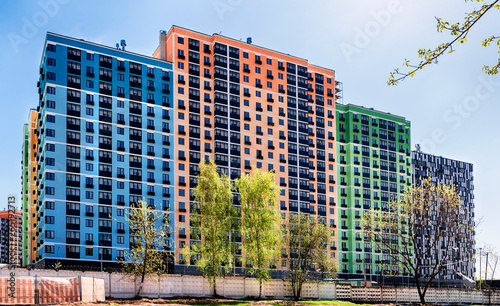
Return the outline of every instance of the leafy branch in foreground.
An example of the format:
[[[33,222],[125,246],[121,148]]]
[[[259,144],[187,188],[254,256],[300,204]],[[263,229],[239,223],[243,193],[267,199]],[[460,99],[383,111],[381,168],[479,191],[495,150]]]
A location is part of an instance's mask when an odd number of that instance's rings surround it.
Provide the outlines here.
[[[490,4],[486,3],[482,5],[480,9],[467,13],[463,22],[459,22],[452,24],[437,17],[437,32],[447,32],[454,37],[451,41],[441,44],[433,49],[418,49],[418,58],[422,60],[416,65],[411,64],[410,60],[406,59],[402,66],[409,68],[402,73],[397,67],[391,74],[387,82],[390,85],[396,85],[408,77],[413,77],[416,72],[431,64],[437,64],[440,57],[446,53],[450,53],[454,52],[453,45],[458,42],[462,44],[467,41],[467,37],[471,28],[489,11],[493,8],[500,10],[500,0],[496,0]],[[481,42],[482,46],[487,47],[494,43],[498,48],[500,54],[500,36],[493,35]],[[500,58],[497,63],[491,67],[487,65],[483,66],[483,70],[486,74],[493,75],[497,74],[500,68]],[[483,2],[483,0],[465,0],[465,2]]]

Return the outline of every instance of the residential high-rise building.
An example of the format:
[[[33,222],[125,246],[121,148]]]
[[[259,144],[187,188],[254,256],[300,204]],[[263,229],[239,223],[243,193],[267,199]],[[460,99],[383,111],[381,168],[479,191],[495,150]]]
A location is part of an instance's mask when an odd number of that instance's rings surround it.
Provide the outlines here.
[[[424,178],[431,178],[433,182],[441,184],[454,185],[458,192],[461,203],[466,213],[463,222],[464,235],[458,235],[455,233],[446,233],[453,236],[451,240],[452,245],[447,247],[451,255],[445,263],[445,269],[435,277],[444,285],[473,286],[476,284],[468,280],[474,279],[475,233],[474,210],[474,205],[473,164],[448,158],[425,153],[418,151],[412,151],[412,166],[413,180],[416,185],[420,184]],[[428,267],[443,259],[444,245],[447,237],[445,234],[441,239],[436,252],[429,253],[423,260],[423,265],[428,266],[421,269],[421,275],[428,276],[430,272]],[[422,243],[426,242],[423,236],[419,241]],[[460,237],[459,242],[455,237]]]
[[[253,166],[259,169],[275,171],[277,183],[283,188],[279,201],[283,219],[289,213],[303,213],[320,215],[331,227],[332,238],[335,238],[336,200],[336,187],[334,178],[336,152],[334,139],[327,135],[335,135],[335,94],[339,93],[339,83],[335,79],[335,71],[310,64],[307,60],[253,45],[251,39],[240,41],[215,34],[208,35],[173,26],[168,32],[160,32],[160,45],[154,56],[173,64],[174,147],[175,175],[173,179],[175,186],[175,242],[175,259],[178,264],[185,262],[180,248],[193,242],[188,232],[190,213],[197,212],[189,192],[195,187],[199,162],[212,156],[221,171],[234,179],[245,173],[249,173]],[[287,268],[286,259],[276,265],[278,270]],[[238,254],[236,264],[238,269],[244,265]],[[331,257],[336,256],[335,245],[331,245]],[[234,194],[234,204],[238,206],[238,194]],[[237,236],[236,243],[241,240]]]
[[[165,61],[125,51],[123,40],[122,47],[113,48],[55,34],[47,33],[40,66],[39,95],[39,106],[30,113],[30,122],[25,129],[24,176],[23,181],[25,225],[24,238],[31,254],[31,262],[43,266],[49,266],[58,261],[64,266],[95,265],[113,265],[134,240],[125,221],[125,209],[131,204],[143,199],[152,207],[158,210],[172,210],[174,189],[173,180],[173,109],[170,103],[172,95],[171,64]],[[170,222],[174,224],[173,214],[169,214]]]
[[[14,211],[5,210],[0,212],[0,263],[5,264],[9,264],[18,266],[22,266],[22,241],[21,237],[22,233],[21,226],[22,228],[21,212],[18,210]]]
[[[36,159],[38,148],[38,138],[35,132],[38,127],[38,112],[35,110],[30,110],[28,121],[29,123],[24,125],[24,132],[22,172],[22,205],[21,209],[23,217],[22,233],[23,249],[23,265],[34,264],[37,256],[37,243],[36,238],[38,210],[37,209],[37,188],[38,164]]]
[[[328,225],[331,234],[330,257],[338,258],[341,278],[379,280],[389,269],[400,276],[387,281],[398,282],[406,275],[388,257],[363,239],[361,221],[365,210],[387,210],[387,203],[412,183],[410,140],[410,122],[403,117],[358,106],[341,104],[342,84],[336,80],[335,71],[310,64],[307,60],[254,45],[249,37],[245,42],[216,34],[208,35],[174,26],[168,32],[160,31],[158,48],[151,57],[125,51],[125,41],[113,48],[48,32],[40,65],[39,106],[30,112],[24,131],[22,168],[23,204],[23,262],[48,267],[59,261],[64,266],[114,266],[134,241],[125,218],[127,208],[141,199],[152,209],[167,211],[171,232],[166,249],[170,272],[190,272],[181,248],[194,243],[189,234],[190,216],[198,211],[191,192],[196,186],[200,162],[213,158],[221,172],[235,179],[255,168],[275,171],[276,181],[282,188],[278,203],[282,218],[286,219],[291,212],[317,215]],[[238,251],[236,257],[237,272],[244,268],[245,262]],[[275,267],[286,271],[288,263],[284,257]],[[233,244],[241,244],[239,233],[232,233]],[[472,262],[456,268],[469,272]],[[234,205],[239,206],[239,195],[234,193]],[[461,184],[467,177],[457,176]]]
[[[380,281],[381,275],[388,274],[384,270],[398,270],[397,266],[392,264],[389,256],[372,247],[370,242],[364,240],[362,225],[362,218],[365,211],[388,209],[388,203],[391,198],[395,198],[403,189],[411,185],[410,122],[403,117],[351,104],[345,105],[336,104],[336,111],[337,179],[338,213],[339,278],[362,279]],[[401,281],[401,277],[387,279],[387,282]],[[403,270],[395,273],[403,276]]]
[[[223,172],[235,179],[255,168],[275,171],[277,183],[282,187],[279,203],[283,219],[290,213],[316,214],[329,224],[332,238],[336,239],[336,172],[335,118],[335,102],[341,95],[341,84],[335,80],[335,71],[310,64],[307,60],[253,45],[250,39],[244,42],[219,35],[207,35],[173,26],[168,32],[160,31],[160,43],[152,58],[125,51],[51,33],[47,37],[40,67],[39,106],[30,113],[30,123],[25,128],[25,142],[23,154],[24,232],[26,258],[34,264],[48,266],[58,261],[64,266],[95,265],[113,265],[135,239],[129,235],[124,216],[127,207],[141,199],[159,210],[169,210],[171,233],[169,251],[175,259],[176,271],[185,271],[186,267],[181,248],[193,242],[189,234],[190,214],[197,211],[190,190],[196,186],[199,162],[212,158]],[[287,261],[276,263],[277,269],[287,269]],[[332,257],[336,257],[336,241],[330,248]],[[238,253],[238,270],[245,265]],[[234,194],[235,205],[239,205],[238,194]],[[242,241],[235,232],[235,243]]]

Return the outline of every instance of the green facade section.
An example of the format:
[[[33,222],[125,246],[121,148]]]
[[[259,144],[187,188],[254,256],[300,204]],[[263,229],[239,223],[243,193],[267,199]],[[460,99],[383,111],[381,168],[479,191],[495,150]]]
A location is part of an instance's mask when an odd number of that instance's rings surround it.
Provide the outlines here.
[[[337,189],[338,205],[338,229],[339,273],[350,278],[363,278],[366,274],[368,281],[370,275],[380,275],[385,270],[394,268],[388,256],[372,247],[371,242],[365,242],[362,231],[362,222],[363,212],[369,210],[383,210],[387,208],[387,203],[406,187],[411,185],[411,155],[410,122],[402,117],[358,106],[336,104]]]
[[[30,180],[29,175],[29,136],[30,138],[28,125],[24,125],[23,129],[22,166],[22,208],[21,206],[22,214],[22,265],[29,263],[28,256],[30,251],[28,243],[29,239],[29,214],[31,210],[29,206],[29,199],[28,197]]]

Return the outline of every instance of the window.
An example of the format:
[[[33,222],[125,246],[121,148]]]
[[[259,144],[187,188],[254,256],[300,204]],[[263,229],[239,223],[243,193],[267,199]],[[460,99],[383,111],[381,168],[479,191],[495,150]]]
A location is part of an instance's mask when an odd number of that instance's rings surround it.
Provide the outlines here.
[[[53,239],[55,238],[55,234],[54,231],[48,230],[45,233],[45,237],[49,239]]]
[[[177,42],[180,44],[184,44],[184,39],[185,38],[181,37],[178,36]]]
[[[47,223],[45,224],[54,224],[54,216],[46,216],[45,222]]]
[[[51,129],[47,129],[47,137],[55,137],[55,130]]]
[[[47,58],[47,65],[50,66],[56,66],[56,60],[52,58]]]
[[[53,254],[55,249],[55,246],[53,245],[46,245],[45,247],[45,251],[46,253],[50,253]]]

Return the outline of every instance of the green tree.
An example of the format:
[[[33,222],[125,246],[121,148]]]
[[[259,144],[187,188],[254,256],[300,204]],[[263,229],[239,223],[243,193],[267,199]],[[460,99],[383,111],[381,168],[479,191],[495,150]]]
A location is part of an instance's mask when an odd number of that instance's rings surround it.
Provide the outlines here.
[[[456,260],[458,246],[469,234],[470,229],[463,222],[468,212],[466,208],[461,203],[455,187],[446,185],[436,184],[429,178],[425,178],[420,185],[408,188],[395,199],[391,198],[387,208],[380,211],[365,211],[363,217],[363,229],[366,242],[370,242],[377,249],[388,255],[391,267],[401,269],[415,280],[421,303],[425,305],[425,293],[437,275]],[[394,274],[399,271],[385,271],[385,273]],[[426,261],[435,255],[438,255],[432,260]]]
[[[166,267],[165,262],[168,254],[164,251],[164,247],[168,246],[168,237],[170,233],[169,218],[169,213],[165,211],[157,211],[152,207],[148,207],[145,201],[140,201],[131,206],[125,215],[125,219],[129,224],[129,233],[133,240],[130,246],[130,250],[126,253],[124,258],[119,261],[122,266],[125,273],[136,278],[140,276],[140,285],[135,296],[139,296],[142,292],[144,280],[147,275],[153,274],[160,275],[166,273]]]
[[[197,186],[192,190],[192,194],[195,198],[195,210],[200,214],[191,214],[192,227],[190,230],[191,239],[196,240],[191,246],[183,248],[183,253],[188,259],[188,265],[192,261],[203,274],[210,282],[214,289],[214,296],[217,296],[216,287],[216,278],[221,276],[228,270],[232,268],[233,262],[232,250],[229,235],[234,230],[236,213],[233,203],[232,185],[228,175],[217,173],[217,167],[211,159],[208,163],[199,163],[200,173],[197,179]]]
[[[290,269],[287,276],[291,286],[294,300],[299,300],[304,282],[322,279],[326,273],[328,277],[334,277],[338,269],[336,261],[329,256],[328,246],[331,242],[329,230],[322,220],[316,216],[305,214],[291,214],[288,225],[287,242],[290,255],[288,260]],[[319,276],[317,272],[321,272],[321,279]]]
[[[279,213],[278,200],[280,193],[280,187],[275,184],[275,175],[273,171],[263,172],[254,169],[251,175],[246,174],[235,181],[235,185],[241,197],[241,222],[242,226],[241,231],[243,238],[242,243],[242,247],[247,263],[247,271],[256,276],[259,281],[259,298],[262,298],[262,284],[270,279],[269,271],[270,263],[272,262],[276,263],[280,258],[283,241],[283,233],[280,227],[281,218]]]
[[[408,77],[413,77],[417,71],[421,70],[431,64],[437,64],[440,57],[444,55],[456,51],[452,48],[458,43],[462,44],[467,41],[467,37],[470,31],[479,20],[489,12],[495,10],[500,10],[500,0],[496,0],[491,3],[485,3],[484,0],[465,0],[465,2],[478,2],[482,3],[481,7],[470,12],[465,15],[463,22],[450,23],[436,16],[437,24],[437,32],[446,32],[453,37],[450,41],[443,43],[432,49],[427,49],[423,48],[418,50],[418,57],[421,61],[416,65],[411,63],[410,60],[406,60],[403,64],[405,71],[401,71],[397,69],[390,73],[388,81],[388,85],[396,85]],[[488,48],[492,43],[497,46],[499,54],[500,52],[500,35],[492,35],[481,41],[481,45]],[[500,68],[500,58],[497,63],[492,66],[485,65],[482,69],[486,74],[493,75],[497,74]]]

